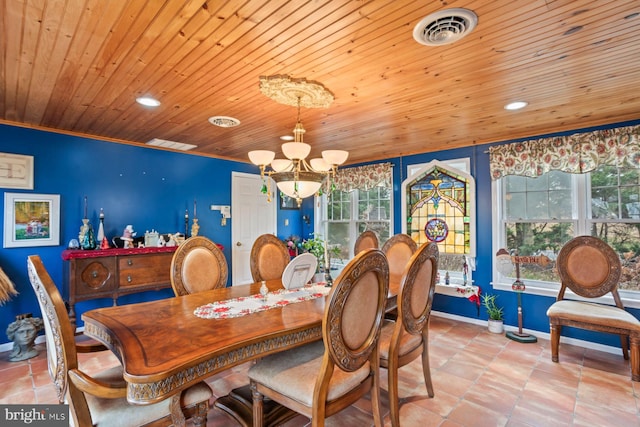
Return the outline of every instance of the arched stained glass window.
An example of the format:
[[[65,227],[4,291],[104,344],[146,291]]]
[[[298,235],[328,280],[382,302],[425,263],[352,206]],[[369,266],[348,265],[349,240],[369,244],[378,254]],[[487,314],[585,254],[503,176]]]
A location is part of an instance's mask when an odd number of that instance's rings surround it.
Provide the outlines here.
[[[403,231],[411,236],[419,245],[433,241],[437,243],[441,254],[464,255],[468,257],[475,257],[475,181],[469,174],[438,161],[432,161],[416,172],[403,183]]]

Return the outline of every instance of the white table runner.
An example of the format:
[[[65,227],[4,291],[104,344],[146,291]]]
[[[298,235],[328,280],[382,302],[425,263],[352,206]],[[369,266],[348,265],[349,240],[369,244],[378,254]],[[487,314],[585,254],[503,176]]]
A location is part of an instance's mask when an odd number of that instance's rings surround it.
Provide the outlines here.
[[[331,288],[324,286],[324,284],[313,284],[311,285],[306,285],[300,288],[287,290],[283,289],[271,292],[267,296],[266,301],[258,294],[209,303],[195,309],[194,314],[198,317],[206,319],[221,319],[237,317],[274,308],[285,306],[289,304],[305,301],[325,296],[330,292]]]

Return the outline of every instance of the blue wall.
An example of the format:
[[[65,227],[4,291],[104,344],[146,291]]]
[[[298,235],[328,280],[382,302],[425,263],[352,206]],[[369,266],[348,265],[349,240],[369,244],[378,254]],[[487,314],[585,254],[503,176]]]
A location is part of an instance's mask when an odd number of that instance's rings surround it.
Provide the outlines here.
[[[145,148],[4,125],[0,125],[0,152],[33,155],[35,160],[34,189],[27,193],[61,194],[60,246],[1,249],[0,266],[15,283],[20,294],[0,308],[0,327],[2,331],[20,314],[29,312],[41,316],[26,274],[26,259],[28,255],[39,254],[56,284],[63,290],[63,264],[61,254],[70,239],[77,238],[84,210],[83,201],[87,195],[89,218],[97,231],[99,209],[105,210],[105,234],[109,237],[120,236],[124,227],[130,223],[140,235],[153,228],[162,232],[184,232],[184,213],[187,208],[193,214],[193,200],[197,199],[200,234],[223,245],[226,258],[231,264],[231,219],[225,228],[221,226],[219,213],[208,210],[210,204],[231,205],[231,171],[258,173],[257,168],[249,164]],[[477,267],[472,277],[485,293],[493,291],[490,284],[493,255],[491,228],[491,185],[489,171],[488,145],[483,145],[389,159],[394,165],[394,227],[398,233],[401,229],[400,191],[405,165],[465,157],[471,158],[471,174],[476,178],[477,222]],[[306,239],[313,231],[313,199],[305,199],[300,210],[278,210],[278,236],[282,239],[294,234]],[[547,333],[549,329],[546,311],[554,298],[524,294],[523,299],[524,327]],[[487,319],[486,312],[464,299],[437,294],[433,309],[465,317]],[[517,307],[515,293],[495,290],[505,308],[505,324],[517,325]],[[565,335],[615,346],[620,345],[617,337],[566,328]],[[128,303],[174,296],[169,289],[120,297],[119,303]],[[82,312],[100,306],[111,306],[111,300],[93,300],[76,304],[78,320]],[[638,124],[640,121],[612,124],[606,128]],[[310,215],[311,226],[302,221],[302,215]],[[0,343],[10,342],[5,335],[0,334]],[[0,192],[23,192],[18,190],[0,188]],[[591,128],[562,133],[567,134],[595,129]],[[630,310],[633,314],[640,318],[640,310]],[[4,218],[4,203],[0,204]]]
[[[126,224],[133,225],[139,237],[152,228],[164,233],[184,232],[184,216],[187,209],[192,219],[195,198],[201,234],[223,245],[227,261],[231,260],[231,219],[225,227],[221,226],[220,214],[209,210],[210,204],[231,205],[231,171],[258,173],[257,168],[249,164],[101,141],[4,125],[0,125],[0,152],[34,156],[34,189],[28,191],[0,188],[3,201],[5,192],[17,193],[60,194],[60,246],[17,248],[3,248],[0,253],[0,266],[14,282],[20,294],[0,308],[0,330],[4,331],[19,313],[32,313],[40,318],[39,309],[26,273],[26,257],[33,254],[40,255],[47,269],[59,288],[63,291],[63,262],[60,256],[70,239],[77,238],[84,211],[84,196],[88,201],[88,216],[97,233],[99,209],[104,207],[105,219],[105,235],[109,238],[121,235]],[[120,297],[119,302],[125,303],[173,296],[171,289]],[[76,307],[79,322],[81,313],[94,307],[111,305],[113,301],[104,299],[78,303]],[[10,342],[5,334],[0,332],[0,343]],[[4,202],[0,202],[0,208],[4,218]],[[294,216],[293,227],[300,227]]]

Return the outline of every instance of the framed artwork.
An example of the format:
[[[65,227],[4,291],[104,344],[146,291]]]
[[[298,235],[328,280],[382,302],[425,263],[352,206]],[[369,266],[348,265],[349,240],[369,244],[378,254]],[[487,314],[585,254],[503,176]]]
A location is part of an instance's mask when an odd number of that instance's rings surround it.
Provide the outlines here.
[[[295,210],[299,209],[298,203],[295,199],[288,196],[280,192],[280,208],[283,209]]]
[[[5,193],[4,206],[4,248],[43,246],[54,246],[59,245],[60,196],[47,194],[13,193]]]
[[[25,190],[33,189],[33,170],[34,160],[33,156],[4,153],[0,153],[0,188],[26,189]]]

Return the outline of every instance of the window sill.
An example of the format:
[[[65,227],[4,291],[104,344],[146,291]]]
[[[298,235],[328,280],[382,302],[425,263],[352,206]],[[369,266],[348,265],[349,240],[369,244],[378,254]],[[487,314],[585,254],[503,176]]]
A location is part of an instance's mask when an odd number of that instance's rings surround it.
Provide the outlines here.
[[[440,294],[457,297],[468,298],[474,295],[478,296],[479,288],[476,286],[466,285],[460,285],[452,284],[448,285],[444,284],[436,284],[436,288],[435,292]]]
[[[574,294],[571,290],[567,289],[565,293],[565,298],[575,300],[592,302],[596,302],[608,305],[616,305],[611,294],[595,299],[584,298]],[[555,299],[558,295],[559,289],[548,288],[544,287],[530,286],[525,283],[526,287],[525,294],[529,294],[545,296]],[[622,302],[625,308],[629,308],[640,309],[640,291],[637,296],[633,295],[629,295],[629,292],[619,291]],[[491,283],[495,290],[508,291],[512,291],[511,284],[503,283],[492,283]]]

